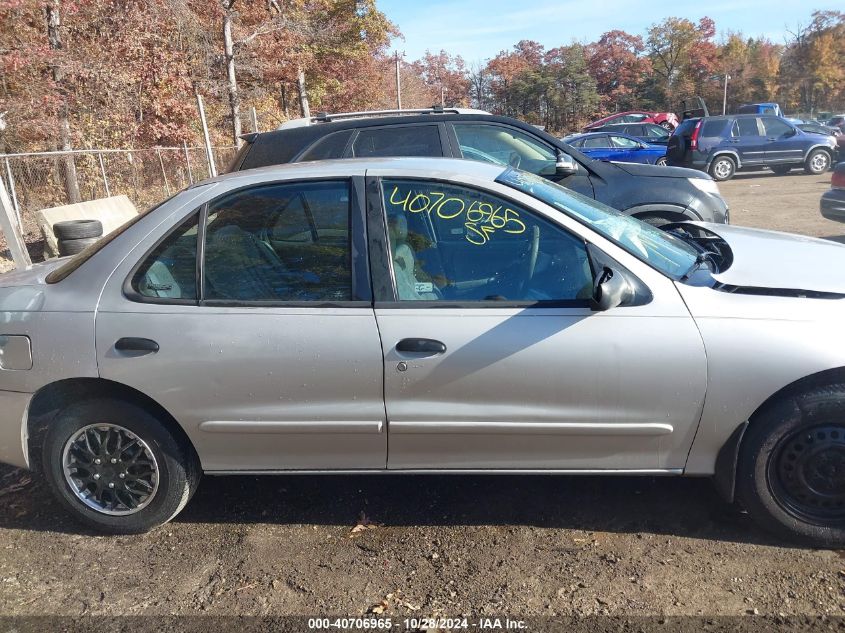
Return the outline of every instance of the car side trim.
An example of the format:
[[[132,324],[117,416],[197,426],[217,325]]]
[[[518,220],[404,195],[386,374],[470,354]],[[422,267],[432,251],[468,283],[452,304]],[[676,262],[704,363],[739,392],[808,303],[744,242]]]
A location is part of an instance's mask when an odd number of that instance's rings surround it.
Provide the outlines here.
[[[199,430],[210,433],[259,434],[381,434],[384,430],[383,421],[311,421],[307,422],[287,421],[252,421],[248,420],[220,421],[203,421],[199,426]]]
[[[682,475],[684,470],[679,468],[665,469],[471,469],[348,469],[330,470],[326,469],[292,470],[205,470],[205,474],[214,476],[219,475],[271,475],[275,474],[294,475],[347,475],[374,475],[378,474],[391,475],[401,474],[414,475],[465,475],[469,474],[484,475],[624,475],[665,476]]]
[[[674,430],[672,424],[662,423],[602,423],[556,422],[525,423],[521,422],[443,422],[389,421],[390,434],[474,434],[523,435],[605,436],[659,436],[671,434]]]

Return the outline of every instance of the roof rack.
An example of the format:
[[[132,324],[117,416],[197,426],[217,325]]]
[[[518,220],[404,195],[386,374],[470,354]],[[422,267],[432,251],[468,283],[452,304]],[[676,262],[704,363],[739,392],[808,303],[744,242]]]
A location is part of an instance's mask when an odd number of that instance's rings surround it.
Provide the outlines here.
[[[342,113],[334,113],[320,112],[315,116],[307,118],[292,119],[280,125],[277,129],[286,129],[306,126],[316,123],[325,123],[360,118],[367,118],[385,116],[397,116],[431,114],[491,114],[486,111],[467,108],[447,108],[437,105],[429,108],[376,110]]]

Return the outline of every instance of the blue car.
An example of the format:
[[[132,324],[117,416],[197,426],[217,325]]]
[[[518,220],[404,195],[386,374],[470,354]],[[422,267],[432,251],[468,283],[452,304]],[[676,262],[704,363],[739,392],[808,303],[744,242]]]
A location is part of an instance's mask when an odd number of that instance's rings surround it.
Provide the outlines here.
[[[611,161],[650,164],[661,166],[666,165],[666,146],[649,144],[627,134],[596,132],[570,136],[563,139],[567,143],[594,159]]]

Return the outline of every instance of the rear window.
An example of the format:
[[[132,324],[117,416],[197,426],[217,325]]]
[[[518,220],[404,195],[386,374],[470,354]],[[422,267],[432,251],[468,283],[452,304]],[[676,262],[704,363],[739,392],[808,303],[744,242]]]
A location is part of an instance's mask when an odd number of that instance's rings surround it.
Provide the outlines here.
[[[678,126],[674,132],[674,136],[684,136],[689,137],[699,119],[686,119]]]

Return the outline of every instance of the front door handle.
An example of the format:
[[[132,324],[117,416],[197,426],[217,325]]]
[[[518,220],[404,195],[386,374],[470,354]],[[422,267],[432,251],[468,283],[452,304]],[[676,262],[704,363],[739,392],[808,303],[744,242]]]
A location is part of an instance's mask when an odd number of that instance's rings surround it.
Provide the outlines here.
[[[396,346],[397,351],[407,353],[431,355],[437,355],[445,353],[447,349],[445,344],[437,340],[422,338],[407,338],[399,341]]]
[[[120,352],[141,353],[137,355],[155,353],[159,351],[159,346],[157,342],[151,339],[132,337],[125,337],[118,340],[115,344],[115,349]]]

